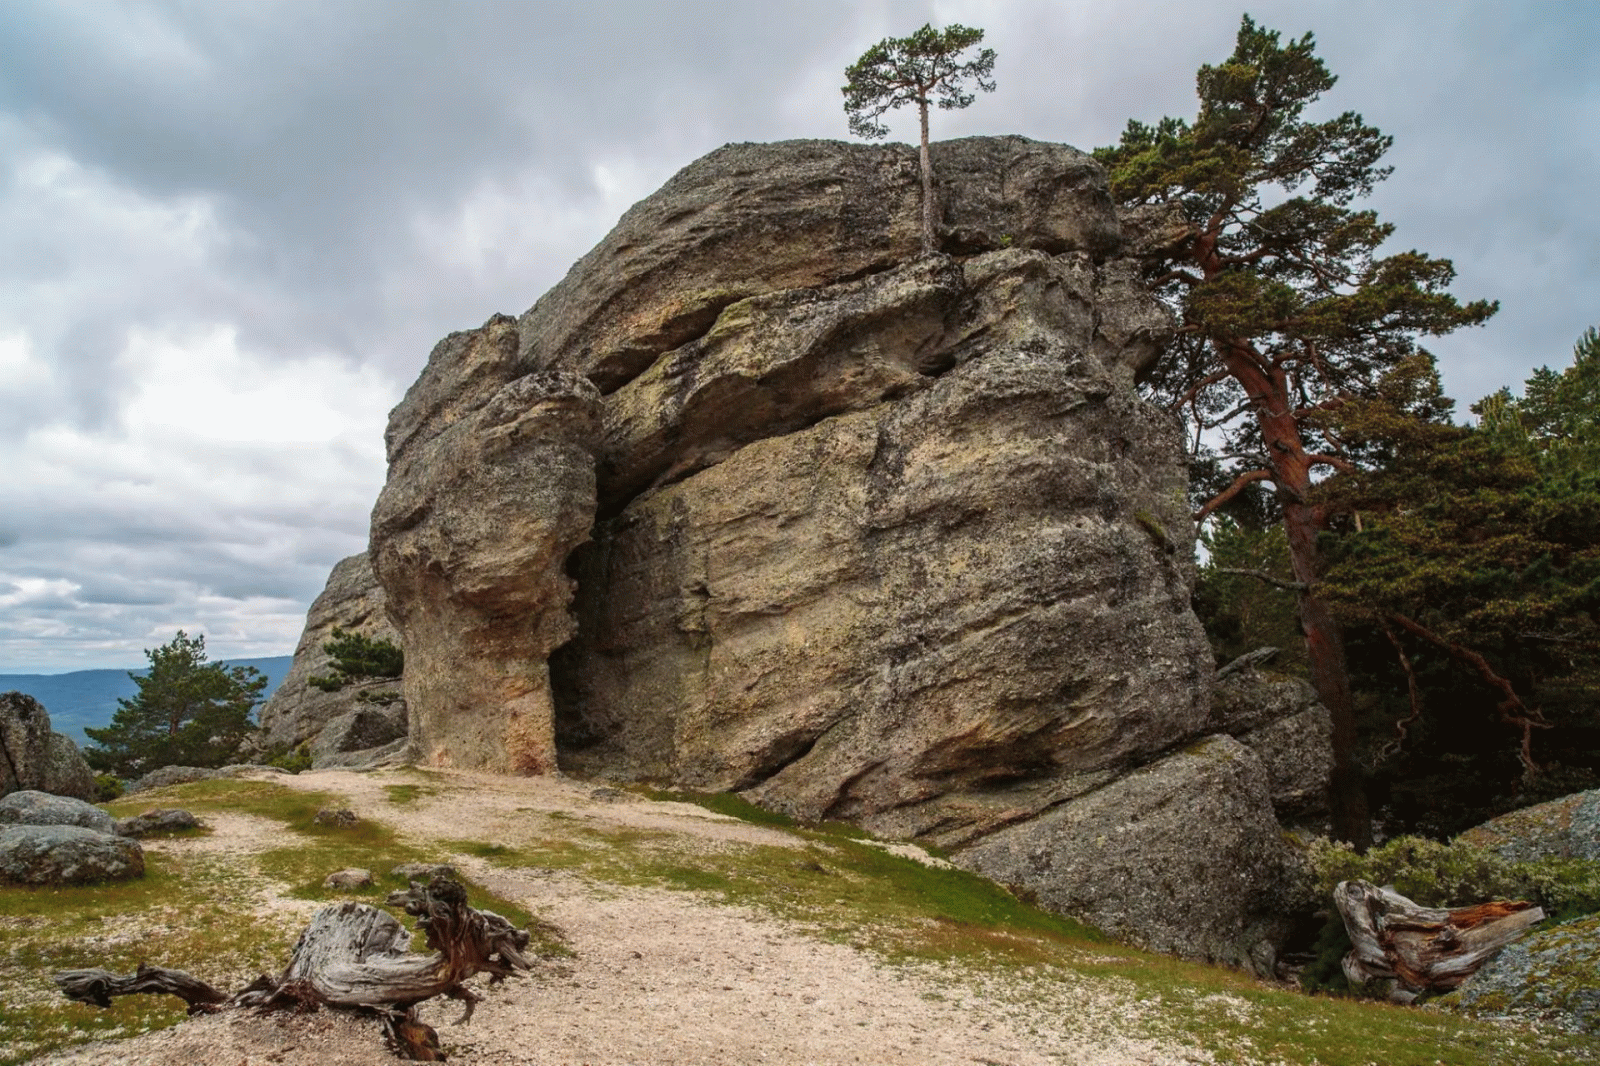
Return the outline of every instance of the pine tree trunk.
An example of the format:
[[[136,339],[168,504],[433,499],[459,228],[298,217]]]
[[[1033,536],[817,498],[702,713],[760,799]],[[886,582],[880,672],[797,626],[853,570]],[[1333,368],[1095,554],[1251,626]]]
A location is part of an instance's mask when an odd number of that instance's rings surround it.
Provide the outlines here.
[[[931,157],[929,147],[929,127],[928,102],[925,97],[919,101],[920,127],[920,163],[922,186],[922,251],[924,255],[932,253],[935,249],[934,210]]]
[[[1321,703],[1329,710],[1332,728],[1331,744],[1334,763],[1329,782],[1329,797],[1332,835],[1364,852],[1371,843],[1371,822],[1363,774],[1355,758],[1357,742],[1355,706],[1350,684],[1342,628],[1325,604],[1309,588],[1299,592],[1298,605],[1302,631],[1305,637],[1312,684]],[[1284,522],[1292,566],[1298,581],[1312,588],[1320,574],[1320,561],[1316,545],[1317,525],[1312,507],[1304,503],[1290,502],[1284,505]]]
[[[1314,507],[1307,501],[1313,488],[1312,461],[1302,440],[1287,370],[1263,365],[1243,340],[1216,341],[1216,349],[1224,365],[1252,399],[1266,451],[1271,477],[1283,508],[1283,521],[1294,577],[1304,587],[1299,595],[1300,622],[1306,641],[1312,686],[1331,716],[1334,766],[1328,783],[1333,836],[1364,851],[1371,844],[1371,824],[1363,774],[1356,760],[1357,735],[1355,710],[1340,624],[1314,591],[1322,569],[1317,543],[1319,520]]]

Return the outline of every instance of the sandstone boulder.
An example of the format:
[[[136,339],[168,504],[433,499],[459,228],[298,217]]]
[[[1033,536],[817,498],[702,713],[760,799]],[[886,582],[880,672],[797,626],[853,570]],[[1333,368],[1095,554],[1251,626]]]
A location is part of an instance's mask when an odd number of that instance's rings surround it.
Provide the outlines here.
[[[574,633],[568,607],[575,585],[564,569],[567,557],[588,536],[593,517],[599,393],[585,378],[565,372],[533,372],[498,385],[504,362],[515,354],[515,321],[500,315],[475,332],[446,339],[430,360],[456,369],[458,390],[443,402],[449,418],[397,433],[413,409],[434,404],[436,383],[425,373],[391,417],[389,441],[390,474],[372,517],[371,554],[407,657],[403,688],[410,711],[413,753],[424,763],[516,772],[548,772],[557,768],[547,656]]]
[[[34,790],[91,801],[97,794],[94,776],[74,742],[68,737],[53,731],[46,709],[32,697],[19,692],[0,693],[0,795],[22,790]]]
[[[849,818],[881,834],[943,844],[976,869],[996,868],[1055,906],[1105,921],[1152,946],[1260,967],[1282,925],[1294,868],[1272,815],[1273,794],[1290,807],[1315,792],[1318,723],[1307,706],[1213,725],[1211,653],[1188,603],[1193,579],[1181,427],[1134,391],[1172,333],[1171,317],[1142,286],[1099,167],[1081,151],[1012,137],[935,144],[940,250],[919,254],[920,188],[912,149],[812,141],[726,147],[694,163],[645,200],[518,321],[502,316],[442,341],[388,424],[389,478],[373,514],[370,560],[405,650],[411,752],[423,762],[519,772],[571,771],[606,779],[742,792],[757,803],[805,818]],[[1120,852],[1113,887],[1097,893],[1072,857],[1088,825],[1112,825],[1119,802],[1146,812]],[[1170,220],[1151,215],[1132,227],[1142,250],[1169,239]],[[1224,736],[1174,756],[1172,750],[1211,732],[1239,732],[1267,756]],[[1144,855],[1160,869],[1157,883],[1136,880]],[[1119,911],[1112,894],[1143,893]],[[1050,861],[1001,859],[1020,849]]]
[[[82,884],[144,876],[143,848],[134,840],[77,826],[18,825],[0,829],[0,882],[30,885]]]
[[[1261,758],[1275,809],[1282,820],[1296,820],[1324,814],[1327,806],[1327,784],[1333,763],[1331,717],[1307,682],[1297,679],[1271,679],[1248,669],[1220,678],[1214,689],[1212,711],[1206,727],[1212,732],[1228,732],[1254,750]]]
[[[323,887],[330,889],[355,889],[372,886],[374,882],[370,871],[362,868],[346,868],[329,874],[324,880]]]
[[[76,826],[106,833],[115,833],[117,823],[106,811],[82,800],[31,790],[21,790],[0,798],[0,824]]]
[[[236,778],[255,773],[287,774],[282,768],[258,764],[232,764],[218,768],[196,767],[175,765],[160,767],[145,774],[130,784],[126,791],[130,794],[199,781]]]
[[[318,758],[314,764],[314,769],[345,769],[363,771],[398,767],[410,765],[411,756],[409,738],[403,737],[380,746],[352,751],[332,753]]]
[[[343,560],[333,568],[324,590],[311,605],[289,672],[260,711],[261,732],[256,744],[261,752],[294,748],[315,740],[331,720],[373,705],[362,700],[399,700],[400,681],[326,691],[310,684],[311,677],[333,675],[332,659],[324,649],[336,628],[399,644],[399,635],[388,618],[383,590],[374,575],[366,552]],[[403,716],[403,705],[395,710]]]
[[[956,855],[959,863],[1003,883],[1023,886],[1045,906],[1080,918],[1108,932],[1151,949],[1238,966],[1268,977],[1273,973],[1277,946],[1289,930],[1289,916],[1309,902],[1309,882],[1302,855],[1286,842],[1273,813],[1258,755],[1230,737],[1212,736],[1022,824],[996,832]]]

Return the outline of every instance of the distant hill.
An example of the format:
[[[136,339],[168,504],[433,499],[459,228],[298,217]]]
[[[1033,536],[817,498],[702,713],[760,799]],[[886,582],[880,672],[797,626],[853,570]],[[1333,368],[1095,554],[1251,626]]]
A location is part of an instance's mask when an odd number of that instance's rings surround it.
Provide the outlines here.
[[[54,730],[67,735],[81,746],[89,742],[82,731],[84,727],[98,728],[109,724],[117,708],[118,698],[131,698],[138,690],[127,670],[97,669],[51,675],[26,674],[12,675],[0,674],[0,692],[20,691],[37,699],[49,713]],[[226,665],[255,667],[269,679],[266,696],[272,693],[287,673],[292,662],[291,655],[263,658],[228,660]]]

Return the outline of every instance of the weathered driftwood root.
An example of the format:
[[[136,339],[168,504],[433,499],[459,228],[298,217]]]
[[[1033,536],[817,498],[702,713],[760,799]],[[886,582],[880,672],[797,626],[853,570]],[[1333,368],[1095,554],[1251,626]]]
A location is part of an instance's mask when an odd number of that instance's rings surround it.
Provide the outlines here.
[[[392,893],[387,902],[417,917],[431,954],[415,954],[409,951],[410,933],[390,914],[365,904],[349,902],[320,909],[297,941],[287,967],[276,977],[262,976],[231,996],[181,971],[141,964],[135,974],[122,978],[100,969],[62,971],[53,978],[67,998],[107,1008],[113,996],[144,993],[176,995],[188,1004],[190,1014],[236,1008],[314,1010],[321,1006],[368,1009],[382,1015],[390,1042],[401,1056],[422,1061],[443,1061],[435,1031],[416,1018],[415,1005],[439,995],[464,1001],[465,1009],[457,1024],[468,1021],[479,998],[463,983],[478,973],[489,973],[491,984],[532,967],[524,952],[531,937],[499,915],[469,907],[463,887],[452,879],[439,877],[426,886],[414,881],[408,890]]]
[[[1395,982],[1389,997],[1398,1002],[1410,1002],[1423,992],[1444,992],[1456,988],[1493,955],[1545,917],[1543,910],[1531,903],[1499,901],[1452,909],[1425,908],[1387,888],[1357,880],[1339,883],[1333,895],[1353,945],[1342,961],[1343,972],[1353,985],[1382,979]]]

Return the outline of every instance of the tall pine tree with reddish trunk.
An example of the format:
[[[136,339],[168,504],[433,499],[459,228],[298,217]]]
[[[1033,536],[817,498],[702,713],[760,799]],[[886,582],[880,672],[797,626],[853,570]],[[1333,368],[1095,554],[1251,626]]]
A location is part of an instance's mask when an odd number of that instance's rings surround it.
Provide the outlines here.
[[[1095,153],[1110,171],[1113,194],[1142,226],[1166,235],[1166,245],[1146,262],[1148,279],[1182,317],[1179,341],[1145,386],[1189,421],[1198,451],[1210,450],[1232,475],[1228,487],[1196,511],[1201,520],[1240,493],[1270,485],[1287,537],[1312,683],[1333,717],[1335,765],[1330,787],[1335,835],[1363,846],[1371,837],[1362,770],[1356,759],[1356,721],[1340,625],[1315,590],[1322,570],[1317,537],[1331,516],[1311,499],[1314,484],[1328,470],[1349,469],[1357,461],[1317,414],[1374,389],[1382,373],[1416,350],[1416,339],[1484,321],[1497,307],[1486,301],[1462,304],[1447,291],[1455,275],[1451,262],[1413,251],[1379,255],[1394,227],[1352,206],[1390,173],[1378,164],[1392,140],[1351,112],[1314,123],[1303,112],[1336,82],[1315,53],[1311,34],[1289,42],[1245,16],[1231,57],[1197,73],[1200,110],[1193,122],[1166,117],[1153,126],[1131,120],[1118,145]]]

